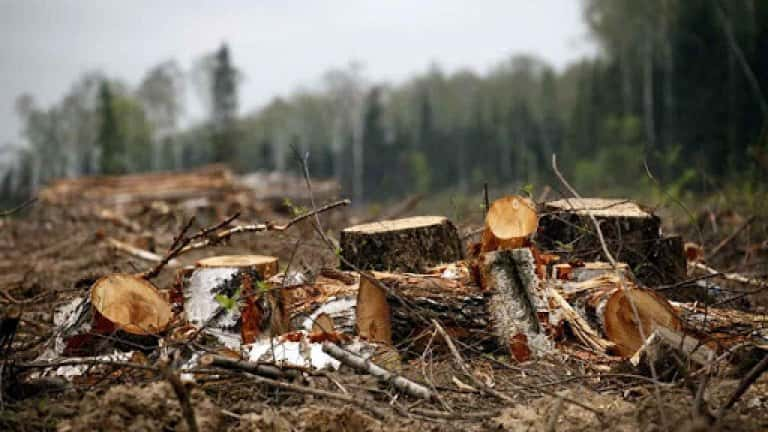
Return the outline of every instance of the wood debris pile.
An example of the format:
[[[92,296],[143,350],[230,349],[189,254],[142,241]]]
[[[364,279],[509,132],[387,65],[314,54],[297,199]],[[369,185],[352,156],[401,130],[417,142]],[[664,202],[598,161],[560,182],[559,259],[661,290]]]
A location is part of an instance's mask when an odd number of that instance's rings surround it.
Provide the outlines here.
[[[462,369],[467,359],[493,354],[512,364],[557,360],[587,362],[594,371],[606,372],[625,367],[656,382],[673,381],[681,376],[721,373],[745,374],[768,350],[763,317],[743,311],[704,308],[701,304],[675,301],[674,291],[653,289],[683,283],[697,268],[697,262],[687,260],[681,237],[661,235],[659,218],[631,202],[591,199],[570,199],[537,205],[527,198],[507,196],[492,203],[477,242],[464,245],[454,223],[442,216],[423,216],[367,223],[341,229],[338,246],[318,227],[327,246],[338,254],[339,266],[306,270],[255,249],[248,254],[204,256],[185,267],[179,258],[191,250],[202,251],[242,232],[284,231],[348,201],[317,208],[283,225],[268,223],[233,226],[234,217],[192,233],[188,222],[163,255],[111,239],[113,246],[153,263],[145,272],[109,274],[95,281],[85,295],[60,308],[53,319],[57,327],[44,352],[34,361],[16,363],[21,381],[57,376],[89,378],[94,365],[154,365],[150,369],[179,371],[182,381],[195,382],[212,372],[245,374],[268,386],[295,390],[302,377],[343,368],[365,373],[411,397],[433,402],[441,398],[436,387],[401,374],[402,367],[436,350],[449,354]],[[40,194],[44,201],[60,204],[76,199],[120,205],[140,201],[200,198],[217,199],[242,192],[242,185],[223,169],[211,168],[192,174],[59,181]],[[479,392],[502,400],[506,397],[468,371],[465,383],[454,377],[462,391]],[[172,283],[160,283],[159,273],[173,273]],[[615,251],[616,263],[606,261],[605,249]],[[594,230],[593,219],[603,230]]]

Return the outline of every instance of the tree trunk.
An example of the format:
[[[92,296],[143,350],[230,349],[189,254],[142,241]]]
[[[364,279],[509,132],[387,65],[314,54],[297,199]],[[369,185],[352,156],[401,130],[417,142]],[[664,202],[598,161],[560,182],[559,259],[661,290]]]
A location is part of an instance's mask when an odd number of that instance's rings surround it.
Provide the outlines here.
[[[350,227],[341,231],[340,242],[342,256],[351,263],[362,269],[386,271],[423,272],[429,267],[442,263],[457,261],[462,258],[462,246],[455,226],[446,217],[430,216],[418,216],[409,218],[377,222]]]
[[[511,355],[518,361],[526,361],[538,351],[547,351],[551,348],[539,323],[539,310],[546,315],[549,309],[546,297],[539,287],[539,281],[535,272],[536,266],[530,249],[515,249],[486,253],[481,258],[481,288],[492,293],[487,306],[493,332],[500,344],[508,349]]]

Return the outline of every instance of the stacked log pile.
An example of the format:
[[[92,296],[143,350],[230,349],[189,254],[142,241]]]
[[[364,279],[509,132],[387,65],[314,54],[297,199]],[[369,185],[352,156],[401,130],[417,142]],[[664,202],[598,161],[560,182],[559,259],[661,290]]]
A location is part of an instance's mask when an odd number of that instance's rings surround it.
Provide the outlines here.
[[[149,173],[114,176],[98,176],[56,180],[39,192],[39,196],[43,201],[54,204],[66,204],[76,202],[98,202],[106,204],[126,204],[138,202],[165,201],[176,201],[193,198],[219,196],[233,191],[235,186],[232,173],[224,166],[214,165],[194,171],[182,173]]]

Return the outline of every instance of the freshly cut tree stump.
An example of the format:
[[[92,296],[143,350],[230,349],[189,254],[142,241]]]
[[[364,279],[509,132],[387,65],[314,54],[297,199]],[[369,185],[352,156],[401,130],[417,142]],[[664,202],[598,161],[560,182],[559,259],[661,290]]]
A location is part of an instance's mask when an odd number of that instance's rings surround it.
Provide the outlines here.
[[[280,296],[274,290],[264,289],[266,280],[277,273],[278,261],[276,257],[256,255],[231,255],[210,257],[197,261],[195,269],[184,285],[184,310],[190,323],[212,329],[216,333],[229,333],[223,337],[229,341],[238,340],[246,334],[248,342],[267,329],[280,333],[287,330],[288,326]],[[244,323],[244,318],[250,322]]]
[[[341,231],[340,242],[342,256],[352,264],[362,269],[369,270],[413,272],[424,272],[428,268],[437,264],[457,261],[462,258],[462,247],[456,228],[447,218],[438,216],[418,216],[402,219],[382,221],[349,227]]]
[[[640,281],[649,286],[679,282],[685,276],[684,255],[682,241],[675,237],[662,237],[660,219],[634,202],[627,200],[592,198],[577,199],[573,198],[544,203],[537,236],[537,242],[543,250],[557,251],[566,256],[566,262],[576,259],[587,261],[607,261],[590,215],[597,219],[609,250],[616,260],[627,263]]]
[[[593,327],[597,329],[605,339],[615,344],[615,354],[624,357],[630,357],[642,346],[648,336],[657,328],[666,328],[677,331],[682,330],[682,323],[669,303],[653,291],[639,288],[628,280],[613,273],[609,273],[582,282],[568,283],[564,285],[564,295]]]
[[[93,285],[90,296],[92,306],[99,315],[121,330],[134,335],[154,335],[166,329],[172,317],[171,306],[150,282],[140,277],[127,274],[113,274],[100,279]]]
[[[529,199],[513,195],[501,198],[493,202],[487,214],[481,244],[481,252],[487,252],[499,249],[514,249],[523,247],[527,238],[537,230],[538,218],[535,204]]]

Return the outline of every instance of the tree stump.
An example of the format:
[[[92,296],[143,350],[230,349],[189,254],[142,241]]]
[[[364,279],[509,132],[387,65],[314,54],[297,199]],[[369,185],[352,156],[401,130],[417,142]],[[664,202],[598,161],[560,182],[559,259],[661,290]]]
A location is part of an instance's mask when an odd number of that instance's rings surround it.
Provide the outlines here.
[[[590,215],[594,216],[598,222],[609,250],[616,260],[627,263],[640,281],[649,286],[679,282],[685,275],[685,260],[682,242],[678,237],[662,237],[660,219],[637,204],[628,200],[589,198],[579,199],[574,198],[548,202],[544,204],[537,236],[537,242],[543,250],[557,251],[567,257],[566,261],[577,259],[585,261],[607,261]]]
[[[349,227],[341,231],[340,242],[342,256],[353,265],[365,270],[415,272],[423,272],[429,267],[442,263],[457,261],[462,258],[462,245],[455,227],[446,217],[432,216],[420,216],[401,219],[382,221]],[[343,268],[347,267],[342,263]]]
[[[184,310],[189,323],[210,329],[232,345],[236,345],[241,342],[247,343],[267,329],[280,333],[287,331],[288,327],[280,295],[274,290],[269,289],[265,281],[278,272],[278,261],[277,257],[254,255],[212,256],[198,261],[194,270],[184,285]]]

